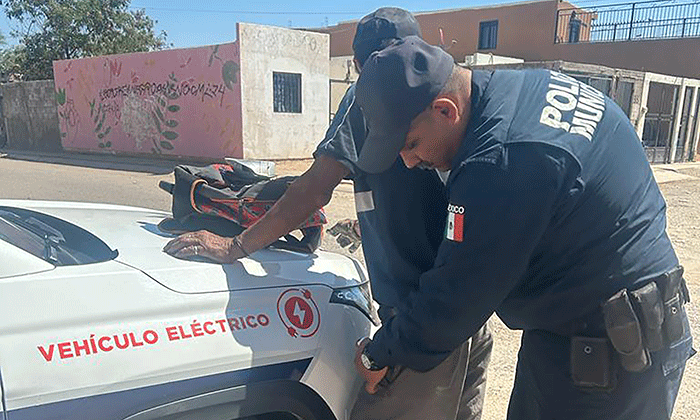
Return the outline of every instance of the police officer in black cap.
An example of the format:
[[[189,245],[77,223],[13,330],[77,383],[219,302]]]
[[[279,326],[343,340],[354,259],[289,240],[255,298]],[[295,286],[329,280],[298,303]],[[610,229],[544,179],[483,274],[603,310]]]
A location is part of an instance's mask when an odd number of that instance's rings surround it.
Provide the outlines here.
[[[165,251],[186,259],[195,247],[202,256],[222,262],[231,262],[266,246],[297,227],[315,211],[329,202],[334,188],[346,177],[354,181],[356,207],[362,234],[362,243],[374,297],[380,305],[380,318],[389,319],[408,299],[408,294],[417,289],[419,275],[432,267],[444,228],[447,204],[444,185],[435,171],[409,170],[396,156],[392,165],[380,174],[366,174],[357,167],[358,152],[362,149],[367,129],[364,118],[355,100],[355,86],[353,84],[345,94],[324,139],[316,149],[312,167],[290,186],[284,196],[259,221],[233,240],[204,231],[190,233],[175,239],[166,246]],[[351,415],[351,419],[479,419],[485,391],[486,370],[492,349],[492,336],[485,326],[474,333],[473,339],[464,341],[441,363],[426,373],[393,365],[390,369],[373,365],[361,351],[366,341],[359,343],[356,361],[382,374],[383,381],[361,392]],[[406,36],[421,35],[419,24],[410,13],[399,8],[385,7],[365,16],[358,24],[353,44],[355,64],[360,69],[369,55]]]
[[[523,330],[515,382],[508,412],[508,419],[670,419],[686,361],[694,352],[684,305],[689,299],[679,263],[666,232],[665,204],[638,138],[626,115],[614,102],[595,89],[568,76],[548,70],[504,71],[467,70],[455,65],[451,56],[416,37],[407,37],[370,56],[356,85],[356,97],[370,128],[357,164],[368,173],[384,171],[400,155],[406,166],[449,170],[447,223],[434,267],[420,277],[418,288],[365,347],[366,357],[376,366],[406,366],[422,372],[439,365],[495,312],[510,328]],[[358,370],[371,385],[382,375],[358,366]]]

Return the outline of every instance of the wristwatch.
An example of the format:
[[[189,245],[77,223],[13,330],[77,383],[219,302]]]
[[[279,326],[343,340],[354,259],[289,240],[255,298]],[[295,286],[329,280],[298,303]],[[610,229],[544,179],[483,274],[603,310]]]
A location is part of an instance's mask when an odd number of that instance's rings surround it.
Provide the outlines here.
[[[383,366],[379,366],[371,357],[368,353],[368,346],[365,346],[360,356],[361,362],[365,368],[371,371],[376,371],[380,370],[384,368]]]

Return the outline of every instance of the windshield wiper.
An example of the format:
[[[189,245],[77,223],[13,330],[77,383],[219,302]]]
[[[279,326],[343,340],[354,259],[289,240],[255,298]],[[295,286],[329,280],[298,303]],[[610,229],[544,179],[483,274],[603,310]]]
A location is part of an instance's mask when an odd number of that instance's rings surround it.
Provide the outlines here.
[[[44,259],[49,262],[58,263],[57,251],[61,251],[61,244],[65,243],[65,239],[61,232],[47,224],[31,216],[25,219],[14,213],[0,209],[0,216],[7,221],[32,233],[40,237],[44,242]]]

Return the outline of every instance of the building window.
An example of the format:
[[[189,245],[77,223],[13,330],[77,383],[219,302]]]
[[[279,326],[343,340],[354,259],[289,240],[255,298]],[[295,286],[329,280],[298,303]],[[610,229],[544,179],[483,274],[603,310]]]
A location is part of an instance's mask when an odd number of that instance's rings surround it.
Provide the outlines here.
[[[291,73],[273,72],[273,92],[274,112],[285,113],[302,113],[301,98],[301,74],[295,73]]]
[[[479,41],[478,50],[494,49],[498,48],[497,47],[498,20],[480,22],[479,33]]]

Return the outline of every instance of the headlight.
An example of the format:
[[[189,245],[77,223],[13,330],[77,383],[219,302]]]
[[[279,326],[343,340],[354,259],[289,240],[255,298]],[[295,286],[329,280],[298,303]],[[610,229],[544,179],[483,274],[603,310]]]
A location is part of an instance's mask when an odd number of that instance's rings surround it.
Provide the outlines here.
[[[376,310],[374,306],[368,282],[359,285],[348,287],[333,289],[330,300],[330,303],[334,303],[352,306],[358,309],[367,316],[370,321],[375,325],[379,325],[380,321]]]

